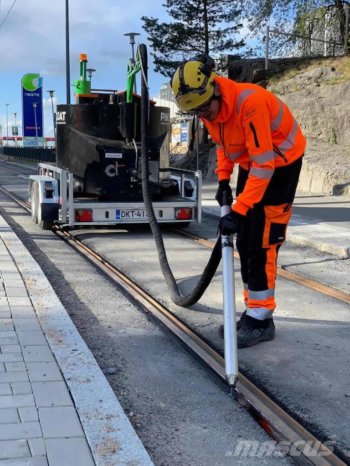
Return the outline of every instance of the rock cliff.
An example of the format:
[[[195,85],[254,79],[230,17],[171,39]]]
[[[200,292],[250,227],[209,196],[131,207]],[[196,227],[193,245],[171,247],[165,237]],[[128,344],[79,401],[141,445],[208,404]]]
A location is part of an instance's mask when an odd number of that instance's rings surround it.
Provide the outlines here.
[[[339,194],[350,194],[350,58],[345,57],[336,59],[314,60],[302,69],[290,69],[278,77],[272,78],[268,85],[268,89],[275,93],[289,105],[308,139],[308,144],[305,156],[305,160],[299,185],[299,189],[307,192]]]

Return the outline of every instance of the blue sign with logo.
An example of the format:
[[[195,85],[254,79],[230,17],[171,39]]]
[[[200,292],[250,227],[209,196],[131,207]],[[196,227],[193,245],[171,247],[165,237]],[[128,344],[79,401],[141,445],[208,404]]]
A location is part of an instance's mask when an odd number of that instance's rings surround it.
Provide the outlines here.
[[[24,145],[42,145],[43,139],[43,115],[42,78],[38,73],[30,73],[23,76],[21,81],[22,87],[22,99],[23,137]]]
[[[180,142],[183,143],[187,142],[188,140],[188,123],[187,121],[185,122],[181,122],[180,138]]]

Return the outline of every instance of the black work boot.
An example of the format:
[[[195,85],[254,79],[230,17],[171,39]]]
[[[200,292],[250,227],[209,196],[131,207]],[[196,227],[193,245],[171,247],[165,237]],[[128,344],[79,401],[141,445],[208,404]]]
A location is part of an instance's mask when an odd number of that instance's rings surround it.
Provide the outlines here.
[[[248,315],[243,314],[239,322],[240,326],[237,332],[237,342],[238,348],[244,348],[252,346],[260,342],[264,341],[268,341],[273,339],[275,335],[275,328],[274,323],[272,318],[261,320],[256,319]]]
[[[246,315],[246,309],[242,314],[240,318],[236,323],[237,332],[241,327],[242,325],[242,322],[244,319]]]
[[[244,311],[241,316],[239,320],[236,323],[236,327],[237,331],[239,330],[242,324],[242,320],[246,314],[246,311]],[[224,338],[224,327],[222,324],[219,328],[219,333],[222,338]]]

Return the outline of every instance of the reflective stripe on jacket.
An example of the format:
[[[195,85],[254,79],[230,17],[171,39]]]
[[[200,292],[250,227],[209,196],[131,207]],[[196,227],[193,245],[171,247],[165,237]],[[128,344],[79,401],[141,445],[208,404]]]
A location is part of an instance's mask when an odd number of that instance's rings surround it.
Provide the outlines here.
[[[243,215],[256,203],[261,200],[272,176],[275,168],[288,165],[303,155],[306,144],[306,140],[302,133],[300,128],[286,104],[273,94],[260,86],[246,83],[238,83],[227,78],[216,77],[215,81],[220,88],[221,98],[221,106],[218,114],[213,121],[203,120],[213,140],[217,145],[217,167],[216,171],[219,180],[230,179],[234,164],[238,163],[244,168],[249,170],[249,177],[244,190],[238,197],[232,209]]]

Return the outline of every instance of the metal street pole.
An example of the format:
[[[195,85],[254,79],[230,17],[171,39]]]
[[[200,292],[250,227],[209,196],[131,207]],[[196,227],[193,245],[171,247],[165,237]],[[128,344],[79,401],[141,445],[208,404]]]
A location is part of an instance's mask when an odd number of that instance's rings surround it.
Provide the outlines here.
[[[87,70],[85,71],[87,71],[90,82],[91,82],[93,73],[96,72],[96,69],[91,68],[87,68]]]
[[[9,141],[8,137],[9,139],[8,128],[8,106],[11,104],[6,104],[6,120],[7,134],[7,144],[5,145],[9,145],[9,142],[8,141]]]
[[[49,93],[51,101],[52,112],[53,124],[53,130],[55,141],[56,139],[56,131],[55,116],[53,100],[54,95],[55,91],[53,90],[48,90],[47,92]]]
[[[349,50],[348,42],[349,40],[349,15],[350,5],[348,4],[344,4],[345,20],[345,28],[344,45],[344,49],[345,55],[347,55]]]
[[[135,57],[134,53],[135,37],[139,35],[140,35],[140,33],[130,32],[131,33],[126,33],[123,35],[129,37],[132,50],[132,65],[135,65]],[[134,89],[135,95],[137,92],[136,83],[136,79],[134,82]]]
[[[269,22],[266,27],[266,31],[265,46],[265,70],[268,70],[269,66],[269,51],[270,33],[270,29]]]
[[[37,115],[36,111],[37,107],[37,103],[33,103],[34,114],[35,124],[35,128],[36,142],[36,146],[38,149],[38,134],[37,119]]]
[[[14,129],[15,135],[14,133],[15,139],[15,146],[17,146],[17,126],[16,121],[17,113],[15,112],[12,114],[14,115],[15,123],[15,131]]]
[[[65,15],[66,37],[66,103],[70,105],[70,58],[69,37],[69,0],[65,0]]]

